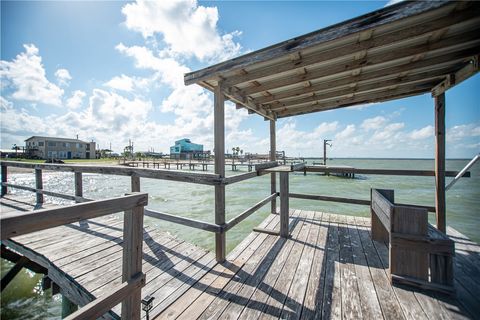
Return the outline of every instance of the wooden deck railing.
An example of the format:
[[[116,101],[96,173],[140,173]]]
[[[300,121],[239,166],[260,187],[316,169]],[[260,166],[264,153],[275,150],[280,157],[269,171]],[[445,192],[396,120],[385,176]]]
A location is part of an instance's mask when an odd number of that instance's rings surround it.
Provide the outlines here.
[[[77,202],[92,201],[83,196],[82,173],[91,173],[127,176],[131,176],[131,192],[140,192],[140,178],[148,178],[207,185],[224,188],[225,186],[267,174],[274,174],[274,168],[278,166],[278,161],[272,161],[260,163],[254,166],[254,171],[227,177],[223,177],[219,174],[198,172],[173,171],[162,169],[156,169],[132,167],[110,166],[97,166],[70,164],[39,164],[10,161],[0,161],[2,177],[1,192],[2,196],[7,193],[7,188],[16,188],[37,193],[37,203],[44,203],[43,195],[53,196]],[[221,262],[224,257],[225,245],[223,240],[226,232],[268,203],[272,203],[272,213],[276,212],[276,198],[280,196],[280,207],[281,225],[279,235],[288,236],[288,222],[289,198],[293,198],[326,201],[363,205],[371,205],[369,200],[345,198],[322,195],[317,195],[290,193],[288,178],[289,172],[324,172],[334,173],[347,169],[337,168],[323,168],[307,166],[303,162],[284,167],[289,170],[280,173],[280,193],[273,185],[270,195],[239,214],[229,221],[225,221],[225,213],[223,209],[223,218],[216,219],[216,223],[206,222],[149,209],[145,209],[145,214],[151,217],[214,233],[222,244],[216,246],[217,256]],[[73,172],[75,180],[75,191],[73,195],[67,195],[43,189],[42,170]],[[15,185],[7,182],[8,166],[35,169],[35,187]],[[374,174],[420,176],[434,176],[434,170],[403,170],[381,169],[361,169],[355,168],[353,173],[366,174]],[[224,197],[215,198],[221,208],[225,205]],[[435,212],[435,208],[431,206],[407,205],[425,208],[431,212]],[[451,171],[446,171],[446,176],[456,176],[459,172]],[[469,177],[471,172],[462,172],[462,176]]]
[[[122,302],[122,318],[129,319],[140,319],[141,311],[141,289],[145,284],[145,276],[142,272],[143,219],[144,209],[148,202],[148,194],[142,193],[135,193],[121,197],[101,200],[58,208],[39,210],[18,215],[18,213],[0,216],[1,240],[80,221],[119,212],[124,210],[123,247],[123,257],[122,284],[113,288],[108,293],[83,307],[68,317],[68,319],[95,319],[103,315],[117,305]]]
[[[140,178],[148,178],[217,186],[222,185],[226,185],[245,180],[265,174],[262,170],[276,166],[278,162],[266,162],[254,165],[254,171],[230,177],[222,178],[218,174],[164,170],[160,169],[138,168],[114,166],[97,166],[66,164],[40,164],[10,161],[0,161],[2,180],[2,196],[7,193],[7,188],[15,188],[37,193],[37,203],[43,203],[44,199],[42,195],[46,195],[79,202],[93,201],[83,196],[83,192],[82,173],[92,173],[127,176],[131,176],[131,192],[139,192],[141,188]],[[220,224],[206,222],[170,214],[151,209],[145,209],[145,215],[159,219],[214,233],[218,235],[224,236],[227,231],[242,221],[268,203],[273,201],[278,195],[274,193],[241,213],[236,217],[227,222]],[[75,190],[73,195],[44,190],[42,174],[46,170],[51,171],[70,172],[74,173]],[[35,187],[31,187],[12,184],[7,182],[8,178],[8,166],[31,169],[35,170]]]

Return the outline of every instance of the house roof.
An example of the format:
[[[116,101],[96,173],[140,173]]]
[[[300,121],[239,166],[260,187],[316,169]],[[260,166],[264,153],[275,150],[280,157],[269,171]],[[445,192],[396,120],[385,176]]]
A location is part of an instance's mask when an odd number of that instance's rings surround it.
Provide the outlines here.
[[[52,140],[59,141],[71,142],[80,143],[91,143],[81,140],[69,138],[50,137],[42,136],[33,136],[25,140],[26,141],[36,138],[37,139],[42,139],[49,140],[54,141]]]
[[[328,110],[361,104],[391,100],[430,92],[438,94],[478,72],[478,56],[480,52],[480,2],[454,2],[442,0],[434,1],[402,2],[338,24],[276,44],[272,46],[200,70],[185,74],[184,79],[186,85],[195,83],[213,91],[218,87],[228,99],[236,103],[237,108],[244,108],[270,119]]]

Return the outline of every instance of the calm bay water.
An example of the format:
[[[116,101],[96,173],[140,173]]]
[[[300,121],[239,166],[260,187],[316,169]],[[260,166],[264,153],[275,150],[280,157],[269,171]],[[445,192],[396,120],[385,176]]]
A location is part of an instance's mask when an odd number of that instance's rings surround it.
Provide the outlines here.
[[[417,177],[370,175],[356,175],[355,180],[309,173],[305,176],[301,173],[290,174],[290,192],[335,196],[362,199],[369,199],[370,188],[395,189],[395,202],[434,206],[434,177]],[[141,178],[141,191],[149,193],[149,207],[160,211],[210,222],[214,222],[214,195],[212,186],[206,186]],[[40,276],[23,270],[2,294],[1,305],[1,319],[60,318],[61,300],[58,296],[52,297],[50,292],[43,292],[39,287]],[[451,189],[447,192],[447,224],[465,234],[475,241],[480,243],[480,218],[479,214],[480,202],[480,165],[476,164],[471,170],[472,177],[462,179]],[[226,187],[226,208],[228,220],[267,196],[270,191],[270,177],[266,175],[231,185]],[[129,191],[130,177],[83,174],[84,197],[98,199],[121,195]],[[412,169],[433,170],[434,165],[433,160],[389,159],[334,159],[327,163],[331,165],[349,165],[358,168]],[[215,238],[209,233],[145,217],[145,223],[166,231],[178,237],[212,250]],[[369,208],[364,206],[296,199],[290,199],[290,208],[321,211],[350,215],[369,216]],[[270,205],[267,205],[227,233],[228,250],[232,249],[256,226],[268,215]],[[44,189],[69,194],[73,194],[73,175],[69,173],[45,173],[44,174]],[[34,175],[26,173],[9,175],[9,182],[29,186],[34,186]],[[446,170],[461,170],[469,160],[447,160]],[[2,277],[11,265],[2,259],[1,266]],[[33,193],[10,189],[12,193],[20,194],[34,198]],[[240,167],[240,171],[231,172],[227,166],[227,175],[232,175],[247,171],[247,167]],[[64,204],[69,202],[46,196],[46,200]],[[430,214],[430,220],[434,222],[434,215]],[[448,183],[453,178],[446,178]]]

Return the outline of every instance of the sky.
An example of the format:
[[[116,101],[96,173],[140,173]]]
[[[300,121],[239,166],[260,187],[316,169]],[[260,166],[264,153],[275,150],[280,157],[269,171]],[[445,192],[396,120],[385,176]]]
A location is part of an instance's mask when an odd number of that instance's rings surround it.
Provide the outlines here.
[[[196,85],[184,86],[184,74],[381,8],[388,5],[387,1],[189,1],[148,2],[96,1],[1,1],[1,58],[0,65],[1,87],[1,149],[11,149],[13,144],[24,145],[24,140],[33,135],[68,137],[97,142],[99,148],[110,148],[119,154],[131,139],[136,151],[168,152],[174,141],[186,137],[197,143],[204,144],[206,150],[213,150],[213,94]],[[319,156],[323,154],[323,139],[334,140],[328,151],[330,157],[357,157],[434,158],[434,104],[430,94],[418,96],[384,103],[372,104],[282,119],[277,121],[277,150],[285,150],[288,156]],[[480,151],[480,75],[477,74],[446,93],[446,157],[451,158],[471,158]],[[267,153],[269,149],[269,123],[256,114],[248,115],[247,110],[236,110],[232,103],[226,103],[226,151],[238,146],[245,152]]]

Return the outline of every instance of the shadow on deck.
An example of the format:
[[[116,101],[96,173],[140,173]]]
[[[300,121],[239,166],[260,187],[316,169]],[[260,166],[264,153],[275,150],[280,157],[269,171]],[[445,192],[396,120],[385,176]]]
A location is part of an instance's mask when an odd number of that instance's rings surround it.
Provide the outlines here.
[[[142,292],[142,296],[150,295],[155,297],[151,318],[164,319],[236,319],[281,318],[312,319],[347,318],[351,319],[402,318],[428,319],[439,318],[476,318],[480,313],[480,247],[452,228],[447,231],[456,242],[456,297],[391,285],[387,274],[388,262],[388,247],[384,244],[370,239],[370,219],[310,211],[292,210],[290,223],[291,237],[286,239],[264,233],[252,232],[230,254],[224,264],[216,263],[214,255],[201,248],[146,226],[144,230],[143,270],[147,277],[147,283]],[[113,216],[107,218],[89,220],[19,237],[6,241],[5,245],[48,269],[49,277],[59,285],[64,294],[77,304],[83,305],[106,292],[110,285],[121,282],[123,221]],[[2,212],[21,209],[28,210],[27,202],[18,199],[5,206],[6,199],[2,198]],[[269,215],[260,226],[267,229],[277,229],[280,221],[278,215]],[[118,305],[109,316],[114,317],[120,313]]]

